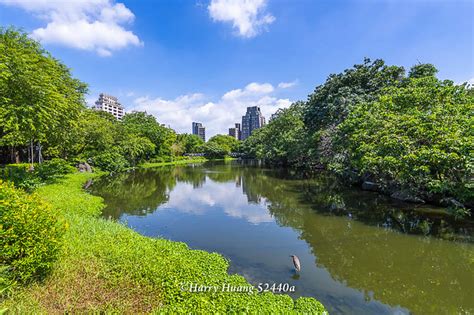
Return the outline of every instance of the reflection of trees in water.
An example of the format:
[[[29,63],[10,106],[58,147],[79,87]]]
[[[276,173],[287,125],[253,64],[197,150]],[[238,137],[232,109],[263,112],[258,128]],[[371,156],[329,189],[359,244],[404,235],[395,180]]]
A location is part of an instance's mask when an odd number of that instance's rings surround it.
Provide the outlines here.
[[[321,173],[311,179],[289,180],[284,178],[294,177],[284,171],[262,171],[257,174],[245,175],[243,179],[244,193],[252,200],[256,201],[263,197],[269,199],[273,205],[277,204],[289,209],[301,207],[309,207],[319,213],[330,215],[346,216],[368,224],[391,229],[410,234],[430,235],[445,239],[471,241],[474,228],[474,224],[469,220],[456,221],[453,216],[448,215],[442,210],[424,205],[417,205],[400,202],[376,193],[363,191],[345,186],[334,177],[326,173]]]
[[[416,314],[455,314],[462,310],[461,307],[473,309],[474,307],[470,292],[474,281],[472,270],[473,248],[471,244],[454,243],[430,238],[417,238],[397,233],[389,230],[374,228],[357,222],[332,217],[308,215],[300,216],[301,236],[311,247],[312,251],[317,258],[317,264],[327,269],[336,280],[347,283],[348,286],[362,290],[368,295],[373,291],[373,297],[387,304],[407,307]]]
[[[453,216],[447,215],[443,210],[423,205],[417,205],[400,202],[376,193],[361,191],[357,189],[351,189],[341,185],[324,185],[325,179],[317,179],[322,184],[314,184],[302,185],[301,190],[302,202],[310,205],[320,213],[348,216],[368,224],[391,229],[410,234],[430,235],[446,239],[472,241],[471,236],[474,229],[474,225],[470,222],[466,220],[462,221],[456,221]]]
[[[471,244],[461,244],[429,238],[415,238],[381,228],[377,228],[349,219],[348,214],[355,218],[375,224],[382,225],[390,219],[396,221],[385,226],[406,232],[421,231],[433,233],[433,229],[424,225],[429,224],[434,225],[433,220],[403,209],[395,209],[396,204],[392,204],[387,198],[370,193],[349,190],[336,184],[332,178],[318,178],[308,181],[291,181],[262,174],[255,176],[244,176],[245,194],[252,196],[264,197],[271,202],[268,209],[280,225],[292,227],[300,232],[300,237],[308,243],[319,265],[327,269],[335,279],[364,292],[368,300],[374,298],[391,305],[399,305],[407,307],[415,313],[458,313],[464,307],[470,309],[474,307],[470,294],[474,277],[472,272],[474,252]],[[346,215],[347,219],[343,220],[334,216],[316,215],[315,210],[324,214]]]
[[[319,213],[350,217],[368,224],[389,228],[405,233],[431,235],[447,239],[464,239],[470,242],[474,226],[468,221],[457,221],[439,211],[423,206],[418,206],[397,202],[387,197],[374,193],[348,188],[340,184],[336,178],[324,173],[309,180],[302,179],[294,180],[296,175],[287,170],[268,170],[254,165],[244,166],[234,163],[211,163],[199,164],[183,167],[170,167],[142,170],[106,178],[95,184],[92,188],[105,198],[108,206],[104,214],[118,218],[121,212],[140,215],[152,212],[161,204],[168,200],[168,192],[175,186],[176,182],[191,183],[195,189],[203,186],[207,178],[216,182],[235,182],[236,186],[241,187],[249,202],[259,204],[264,197],[271,202],[270,211],[274,208],[283,208],[286,212],[297,211],[302,207],[309,207]]]
[[[188,167],[180,167],[172,168],[173,174],[177,181],[185,183],[192,184],[194,188],[199,188],[203,186],[206,180],[206,175],[202,171],[202,167],[199,165],[191,165]]]
[[[157,170],[146,169],[128,173],[122,173],[115,176],[102,178],[90,188],[92,192],[103,197],[107,206],[104,210],[103,216],[117,219],[124,213],[134,215],[143,215],[154,212],[158,206],[168,201],[168,192],[173,189],[176,183],[175,177],[173,175],[174,170],[170,168],[164,168]]]

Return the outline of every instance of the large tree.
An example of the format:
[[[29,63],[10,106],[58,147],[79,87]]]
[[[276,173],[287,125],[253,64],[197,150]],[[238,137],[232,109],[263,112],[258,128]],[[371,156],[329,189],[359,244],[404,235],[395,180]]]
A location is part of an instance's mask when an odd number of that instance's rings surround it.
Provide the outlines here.
[[[66,129],[74,123],[79,113],[84,107],[84,95],[87,89],[85,84],[73,78],[69,69],[43,49],[39,43],[28,37],[26,33],[11,28],[5,29],[1,28],[0,34],[0,145],[10,147],[15,161],[19,162],[18,149],[30,147],[30,161],[33,162],[34,154],[33,147],[60,141],[56,136],[58,131]]]
[[[242,149],[246,155],[262,159],[275,164],[290,164],[301,163],[306,160],[305,127],[302,119],[304,102],[297,102],[285,109],[279,109],[275,114],[269,124],[264,127],[254,131],[251,136],[244,141]]]
[[[184,153],[197,153],[201,151],[201,148],[204,143],[204,141],[198,136],[193,134],[189,134],[183,133],[185,134],[178,134],[177,137],[175,145],[176,149],[177,152]]]
[[[362,175],[369,176],[382,183],[400,186],[416,193],[446,196],[455,196],[465,202],[473,203],[472,177],[474,173],[473,155],[474,139],[474,96],[464,85],[454,85],[452,81],[440,81],[433,75],[437,72],[435,67],[416,65],[410,72],[410,76],[399,86],[385,89],[380,97],[373,101],[368,101],[357,104],[344,122],[339,127],[340,132],[337,148],[339,153],[344,155],[348,168],[356,170]]]
[[[366,57],[363,64],[357,64],[341,73],[329,75],[325,83],[316,87],[315,91],[309,96],[306,107],[304,118],[306,125],[312,132],[317,131],[332,125],[337,125],[345,119],[354,105],[363,102],[372,101],[376,99],[383,88],[390,86],[396,85],[403,79],[405,71],[403,67],[386,65],[384,61],[380,59],[372,61]]]
[[[144,112],[134,112],[125,115],[122,121],[122,124],[126,131],[149,139],[155,146],[155,154],[158,156],[166,156],[171,154],[171,148],[176,139],[176,134],[173,130],[162,125],[157,122],[155,117]]]

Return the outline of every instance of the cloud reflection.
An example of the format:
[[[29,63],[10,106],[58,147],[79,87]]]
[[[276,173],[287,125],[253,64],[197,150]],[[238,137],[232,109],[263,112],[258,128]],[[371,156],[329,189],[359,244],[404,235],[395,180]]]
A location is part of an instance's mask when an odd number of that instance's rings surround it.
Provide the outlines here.
[[[198,187],[189,183],[179,182],[169,194],[169,201],[161,207],[171,209],[177,211],[197,215],[202,215],[210,211],[220,210],[231,217],[243,219],[252,224],[257,224],[274,222],[274,219],[267,209],[268,202],[265,198],[261,198],[258,203],[249,203],[248,198],[243,192],[241,187],[234,182],[220,183],[215,182],[207,177],[202,186]]]

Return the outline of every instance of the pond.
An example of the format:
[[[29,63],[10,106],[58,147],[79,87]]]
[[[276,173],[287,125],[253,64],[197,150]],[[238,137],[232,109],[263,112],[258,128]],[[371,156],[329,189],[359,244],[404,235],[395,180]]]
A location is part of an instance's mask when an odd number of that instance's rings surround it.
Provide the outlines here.
[[[432,206],[401,203],[376,193],[345,186],[324,171],[311,179],[300,178],[286,170],[267,169],[252,163],[232,161],[146,169],[101,178],[90,187],[92,193],[103,197],[107,206],[103,213],[104,217],[121,221],[143,235],[185,242],[192,248],[218,252],[230,260],[230,273],[239,273],[254,285],[261,283],[287,283],[295,288],[292,296],[312,296],[321,301],[332,314],[453,314],[474,312],[474,251],[473,238],[474,226],[472,221],[455,220],[441,209]],[[299,274],[294,273],[291,258],[292,254],[299,256],[302,268]]]

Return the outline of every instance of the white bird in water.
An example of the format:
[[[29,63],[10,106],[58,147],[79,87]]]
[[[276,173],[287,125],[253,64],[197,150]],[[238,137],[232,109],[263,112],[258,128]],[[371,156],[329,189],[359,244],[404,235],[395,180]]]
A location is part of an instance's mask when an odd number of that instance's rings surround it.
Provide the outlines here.
[[[298,273],[301,269],[301,266],[299,258],[295,255],[290,255],[290,257],[292,257],[293,264],[295,268],[295,269]]]

